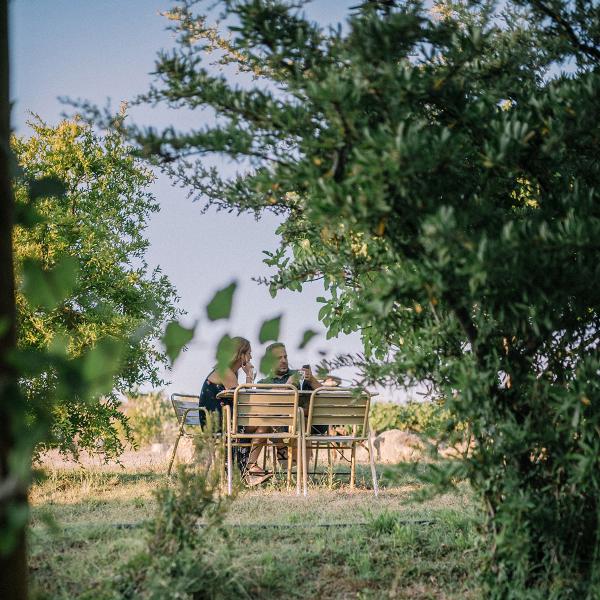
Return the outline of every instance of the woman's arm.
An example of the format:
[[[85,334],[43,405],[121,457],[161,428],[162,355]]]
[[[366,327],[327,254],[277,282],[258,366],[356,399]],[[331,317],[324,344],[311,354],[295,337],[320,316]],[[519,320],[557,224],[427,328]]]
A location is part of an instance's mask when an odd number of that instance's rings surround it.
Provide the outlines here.
[[[249,361],[242,364],[242,369],[245,373],[246,379],[245,383],[254,383],[254,367],[250,361]]]

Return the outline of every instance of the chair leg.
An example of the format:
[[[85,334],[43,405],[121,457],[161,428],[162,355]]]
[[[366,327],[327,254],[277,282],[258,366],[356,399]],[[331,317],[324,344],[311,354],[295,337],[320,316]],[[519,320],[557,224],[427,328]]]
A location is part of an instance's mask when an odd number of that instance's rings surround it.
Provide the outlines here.
[[[327,446],[328,464],[328,481],[330,490],[333,486],[333,465],[332,450],[330,446],[330,445]]]
[[[289,443],[287,447],[288,452],[287,463],[287,475],[286,488],[288,491],[291,487],[291,477],[293,454],[292,450],[293,446]]]
[[[218,450],[217,448],[218,456],[219,480],[219,489],[222,491],[224,487],[225,483],[225,446],[224,444],[225,440],[222,436],[218,441]]]
[[[175,457],[177,448],[182,435],[181,429],[175,442],[167,473],[168,477],[170,477],[172,466],[174,462]]]
[[[317,440],[315,449],[314,468],[313,470],[316,475],[317,469],[318,457],[318,453],[320,448],[320,444]]]
[[[232,454],[231,423],[229,417],[227,420],[227,485],[228,495],[232,495]]]
[[[277,447],[275,443],[273,443],[272,450],[272,459],[273,477],[275,477],[277,473]]]
[[[306,498],[307,494],[308,471],[307,456],[307,443],[305,439],[305,431],[303,427],[303,433],[302,450],[303,454],[302,467],[303,489],[303,494]]]
[[[351,461],[350,484],[350,488],[352,491],[355,487],[355,480],[356,458],[356,444],[357,443],[353,442],[351,448]]]
[[[305,447],[303,444],[303,439],[300,433],[297,437],[297,456],[296,479],[296,495],[300,496],[301,490],[301,481],[303,473],[304,458],[305,452]]]
[[[375,496],[377,497],[379,491],[377,477],[374,460],[373,444],[372,441],[373,436],[372,432],[369,432],[368,439],[368,447],[370,459],[370,465],[373,484]]]
[[[225,486],[226,477],[226,473],[227,451],[226,447],[227,439],[227,432],[226,411],[223,409],[221,417],[221,432],[219,448],[220,454],[220,480],[221,490],[223,490]]]

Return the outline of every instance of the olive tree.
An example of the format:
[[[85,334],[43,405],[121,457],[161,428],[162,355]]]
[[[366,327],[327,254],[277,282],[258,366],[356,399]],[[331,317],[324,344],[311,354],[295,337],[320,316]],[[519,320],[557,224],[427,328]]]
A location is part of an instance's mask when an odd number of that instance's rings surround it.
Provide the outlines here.
[[[179,36],[175,50],[158,55],[155,84],[140,101],[215,113],[214,123],[185,131],[127,128],[141,150],[211,205],[230,210],[280,213],[282,246],[271,251],[266,261],[277,270],[270,282],[273,292],[283,288],[300,290],[304,282],[322,279],[327,290],[320,316],[332,336],[341,331],[360,331],[365,345],[365,381],[428,382],[457,420],[466,423],[475,442],[471,454],[434,472],[440,484],[467,476],[485,508],[488,560],[483,572],[490,595],[501,598],[594,597],[600,586],[600,394],[598,242],[600,231],[598,143],[600,139],[599,8],[591,2],[435,2],[429,11],[418,2],[368,1],[353,8],[345,27],[327,29],[303,16],[302,3],[271,0],[221,1],[225,32],[210,26],[191,1],[180,2],[167,14]],[[204,162],[210,152],[240,160],[239,174],[226,180]],[[222,64],[229,75],[214,69]]]

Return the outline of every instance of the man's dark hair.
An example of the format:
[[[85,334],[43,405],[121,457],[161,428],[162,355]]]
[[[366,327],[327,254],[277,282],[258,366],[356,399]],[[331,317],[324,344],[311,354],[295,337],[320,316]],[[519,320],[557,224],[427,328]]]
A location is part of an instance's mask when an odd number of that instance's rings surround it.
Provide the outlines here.
[[[266,347],[265,352],[265,353],[269,353],[273,351],[275,349],[279,347],[281,347],[285,348],[285,344],[281,342],[275,342]]]

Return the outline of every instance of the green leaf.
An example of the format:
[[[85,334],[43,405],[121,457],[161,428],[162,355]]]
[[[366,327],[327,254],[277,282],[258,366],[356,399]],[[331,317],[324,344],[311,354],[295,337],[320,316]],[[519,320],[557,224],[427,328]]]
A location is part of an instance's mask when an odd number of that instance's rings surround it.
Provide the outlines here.
[[[88,392],[90,399],[109,392],[114,388],[114,379],[120,369],[124,348],[124,343],[113,339],[104,339],[99,342],[88,352],[83,359],[82,375],[84,380],[88,386]]]
[[[61,333],[57,333],[52,339],[48,347],[48,354],[54,357],[65,358],[68,356],[69,338]]]
[[[324,378],[328,376],[329,374],[329,370],[325,364],[319,363],[316,367],[316,376],[320,378]]]
[[[220,340],[217,346],[216,355],[217,366],[216,367],[217,372],[222,376],[229,367],[236,350],[236,342],[226,333]]]
[[[329,314],[330,310],[330,304],[326,304],[320,308],[318,315],[318,320],[322,320]]]
[[[39,307],[51,310],[66,298],[74,290],[78,268],[77,260],[70,257],[65,257],[52,269],[44,269],[39,261],[31,260],[26,260],[23,265],[23,291],[30,305],[34,307]]]
[[[237,286],[237,282],[234,281],[226,287],[218,291],[206,307],[207,314],[208,318],[212,321],[229,318],[232,307],[233,296]]]
[[[272,319],[266,320],[262,323],[259,334],[259,341],[261,344],[270,341],[276,341],[279,336],[280,327],[281,315],[280,315]]]
[[[308,329],[304,331],[302,339],[299,345],[298,344],[298,349],[304,349],[309,342],[316,336],[319,334],[315,331],[310,329]]]
[[[0,337],[1,337],[9,330],[10,322],[8,318],[6,317],[1,317],[0,320]]]
[[[35,200],[41,197],[63,197],[66,193],[66,187],[63,181],[56,177],[50,176],[29,181],[28,194],[31,200]]]
[[[28,520],[30,512],[28,504],[20,504],[13,502],[8,504],[5,510],[6,514],[4,518],[3,529],[0,535],[0,554],[5,555],[13,549],[19,536],[17,535],[25,526]],[[10,476],[9,483],[13,483],[12,479],[16,476],[12,473]],[[17,485],[21,484],[18,481]]]
[[[266,375],[270,375],[273,371],[278,361],[277,357],[270,352],[266,352],[262,358],[260,362],[260,366],[259,367],[261,372]]]
[[[165,351],[171,362],[172,365],[181,352],[185,345],[189,343],[193,339],[195,331],[196,325],[189,329],[180,325],[180,323],[176,321],[171,321],[167,326],[164,334],[162,338],[162,342],[165,348]]]
[[[36,209],[32,204],[19,202],[15,206],[15,215],[14,217],[16,225],[26,228],[31,228],[40,223],[44,222],[44,218]]]

